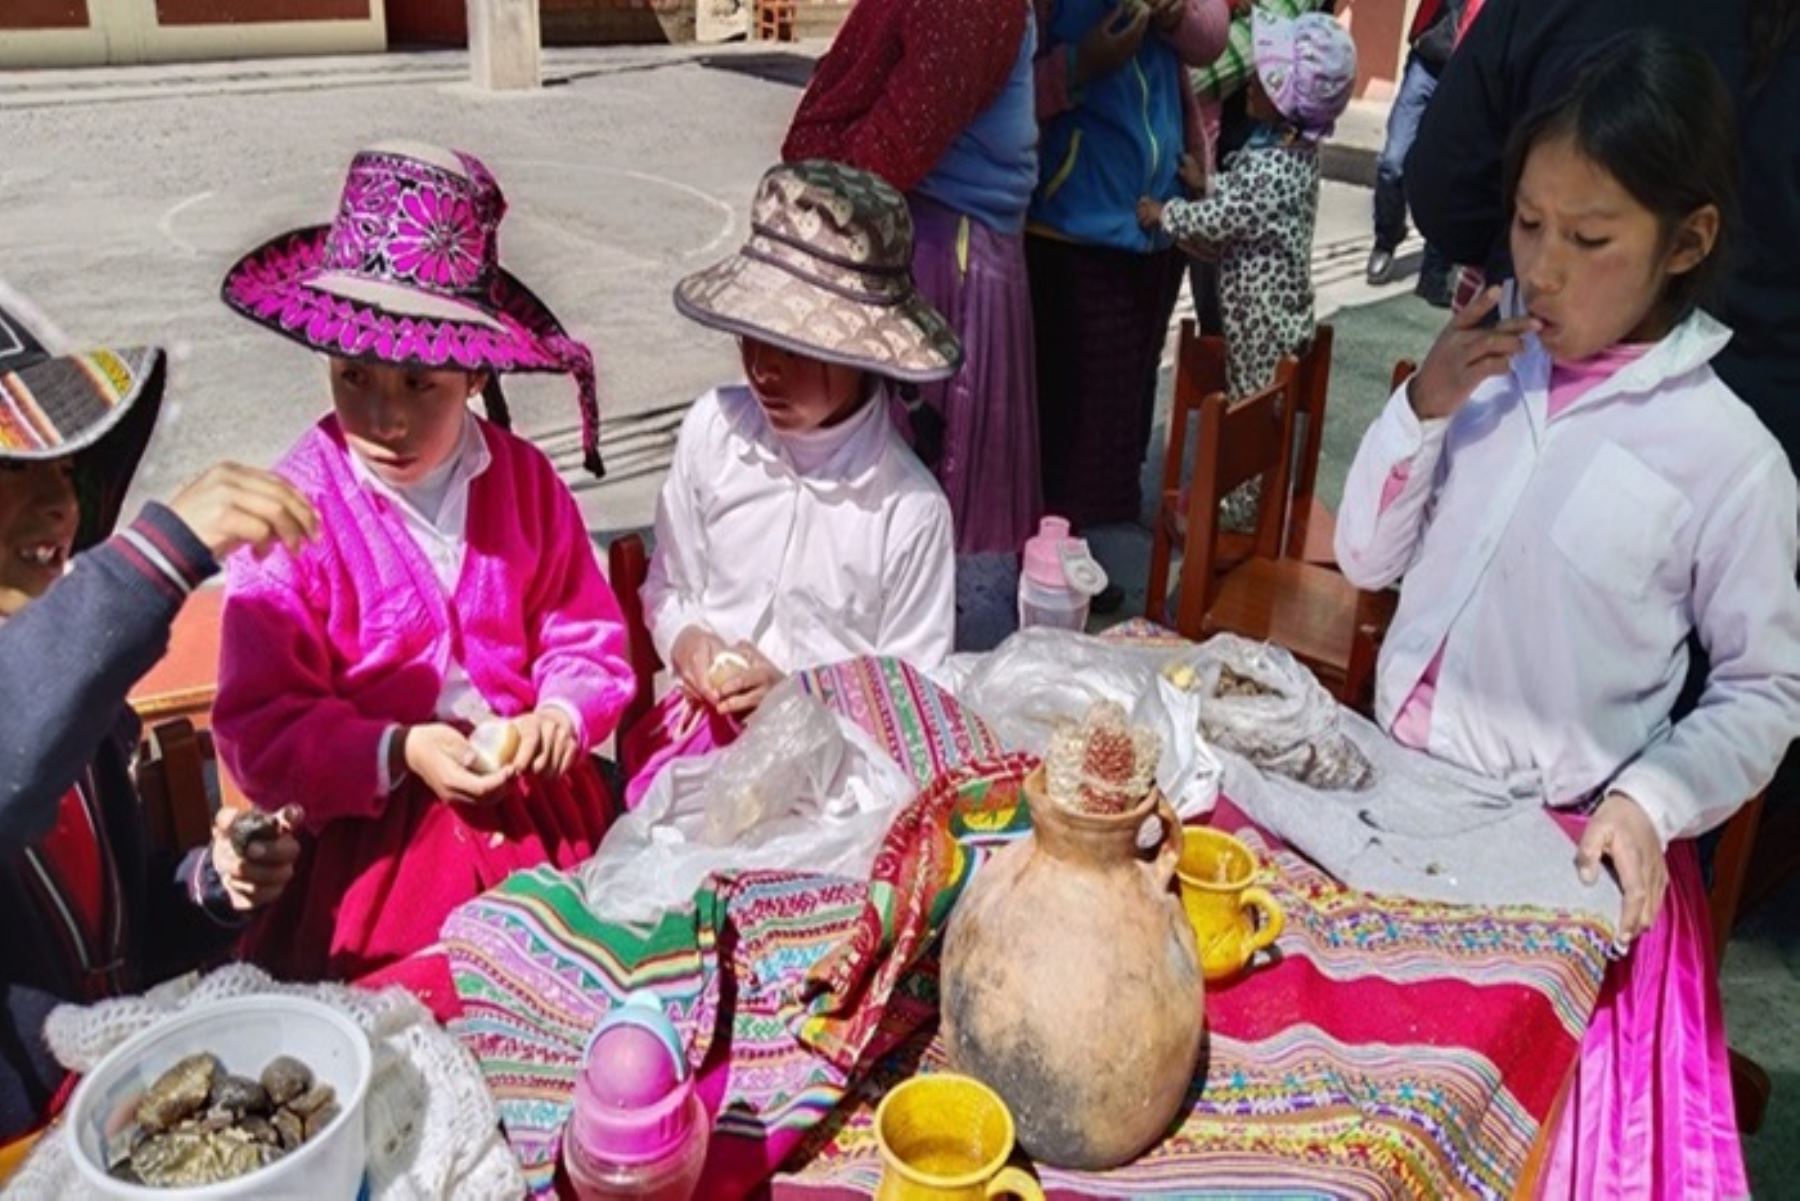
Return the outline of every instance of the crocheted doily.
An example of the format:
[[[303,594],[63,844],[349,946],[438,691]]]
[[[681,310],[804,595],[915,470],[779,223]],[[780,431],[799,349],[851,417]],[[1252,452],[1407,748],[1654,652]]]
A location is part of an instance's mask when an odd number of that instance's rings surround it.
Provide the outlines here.
[[[140,996],[55,1009],[46,1024],[45,1036],[58,1061],[76,1073],[91,1070],[113,1047],[168,1016],[195,1006],[247,995],[271,993],[302,996],[338,1009],[370,1034],[375,1071],[365,1105],[371,1201],[509,1201],[524,1195],[525,1183],[519,1164],[499,1131],[497,1110],[473,1056],[437,1024],[418,999],[399,987],[375,993],[339,985],[278,983],[256,967],[235,963],[200,979],[185,976]],[[77,1201],[89,1197],[72,1165],[65,1126],[44,1139],[3,1194],[7,1198]]]

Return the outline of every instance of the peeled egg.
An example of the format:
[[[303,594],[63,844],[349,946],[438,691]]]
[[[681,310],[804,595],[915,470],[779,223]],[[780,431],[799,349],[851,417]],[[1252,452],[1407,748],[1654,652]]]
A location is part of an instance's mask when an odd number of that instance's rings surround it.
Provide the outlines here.
[[[719,653],[709,666],[708,679],[714,688],[722,687],[733,673],[749,670],[750,662],[746,657],[734,651],[727,650]]]
[[[482,774],[490,774],[500,771],[509,764],[519,748],[520,736],[517,726],[512,721],[489,719],[476,725],[469,738],[469,743],[477,758],[477,767]]]

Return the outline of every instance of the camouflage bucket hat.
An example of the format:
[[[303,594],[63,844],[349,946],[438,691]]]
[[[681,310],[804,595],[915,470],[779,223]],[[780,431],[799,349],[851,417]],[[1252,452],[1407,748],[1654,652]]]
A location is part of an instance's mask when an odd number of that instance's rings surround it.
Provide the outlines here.
[[[752,337],[811,357],[856,367],[890,379],[924,384],[954,375],[963,360],[960,341],[943,317],[916,292],[911,273],[913,233],[909,209],[900,193],[870,173],[823,160],[776,166],[764,175],[752,206],[750,236],[736,255],[679,282],[673,295],[677,310],[696,322],[737,335]]]

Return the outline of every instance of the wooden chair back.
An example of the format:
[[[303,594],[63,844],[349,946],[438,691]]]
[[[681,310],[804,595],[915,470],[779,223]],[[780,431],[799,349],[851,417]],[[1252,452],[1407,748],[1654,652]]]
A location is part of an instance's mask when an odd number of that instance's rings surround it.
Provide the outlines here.
[[[613,540],[608,549],[608,573],[610,585],[619,603],[627,631],[629,660],[637,683],[635,694],[622,715],[618,731],[621,737],[655,707],[654,683],[661,666],[645,620],[641,591],[648,574],[648,555],[644,539],[638,534],[627,534]]]
[[[1416,362],[1409,359],[1403,358],[1396,361],[1391,373],[1390,395],[1395,392],[1417,372],[1418,367]]]
[[[1180,329],[1170,420],[1162,482],[1164,490],[1179,490],[1184,472],[1190,422],[1196,418],[1201,404],[1208,396],[1227,393],[1225,340],[1221,337],[1199,334],[1195,322],[1187,318]]]
[[[1292,465],[1292,485],[1286,498],[1287,511],[1284,556],[1297,559],[1304,557],[1309,521],[1312,512],[1324,426],[1334,344],[1334,329],[1329,323],[1317,325],[1314,338],[1298,357],[1295,382],[1294,459]]]
[[[1199,401],[1198,449],[1188,505],[1186,535],[1178,588],[1177,629],[1186,637],[1198,639],[1217,590],[1214,566],[1220,532],[1219,503],[1223,498],[1252,479],[1261,479],[1263,499],[1259,509],[1253,553],[1261,558],[1276,558],[1280,551],[1288,474],[1290,437],[1294,408],[1291,400],[1296,364],[1292,358],[1282,360],[1272,383],[1232,404],[1218,391]]]
[[[1715,954],[1721,964],[1736,920],[1750,868],[1765,801],[1764,795],[1758,795],[1746,804],[1728,821],[1714,850],[1712,865],[1713,876],[1708,898]]]
[[[168,851],[181,852],[206,843],[211,838],[211,828],[219,802],[216,755],[211,732],[197,728],[190,719],[178,718],[150,726],[139,748],[136,767],[137,784],[152,845]]]

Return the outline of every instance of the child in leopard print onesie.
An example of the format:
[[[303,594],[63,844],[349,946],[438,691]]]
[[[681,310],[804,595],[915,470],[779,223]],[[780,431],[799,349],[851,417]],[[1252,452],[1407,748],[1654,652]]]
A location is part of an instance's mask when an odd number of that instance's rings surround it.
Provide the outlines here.
[[[1259,124],[1246,146],[1228,158],[1205,198],[1161,204],[1148,198],[1139,201],[1139,222],[1147,229],[1160,228],[1195,253],[1218,256],[1221,264],[1221,307],[1228,352],[1228,385],[1232,396],[1242,396],[1268,384],[1282,356],[1298,352],[1313,336],[1315,325],[1310,262],[1319,196],[1318,140],[1329,133],[1348,102],[1356,75],[1355,48],[1347,32],[1330,16],[1316,12],[1285,20],[1257,11],[1253,28],[1255,74],[1249,84],[1248,111]]]

